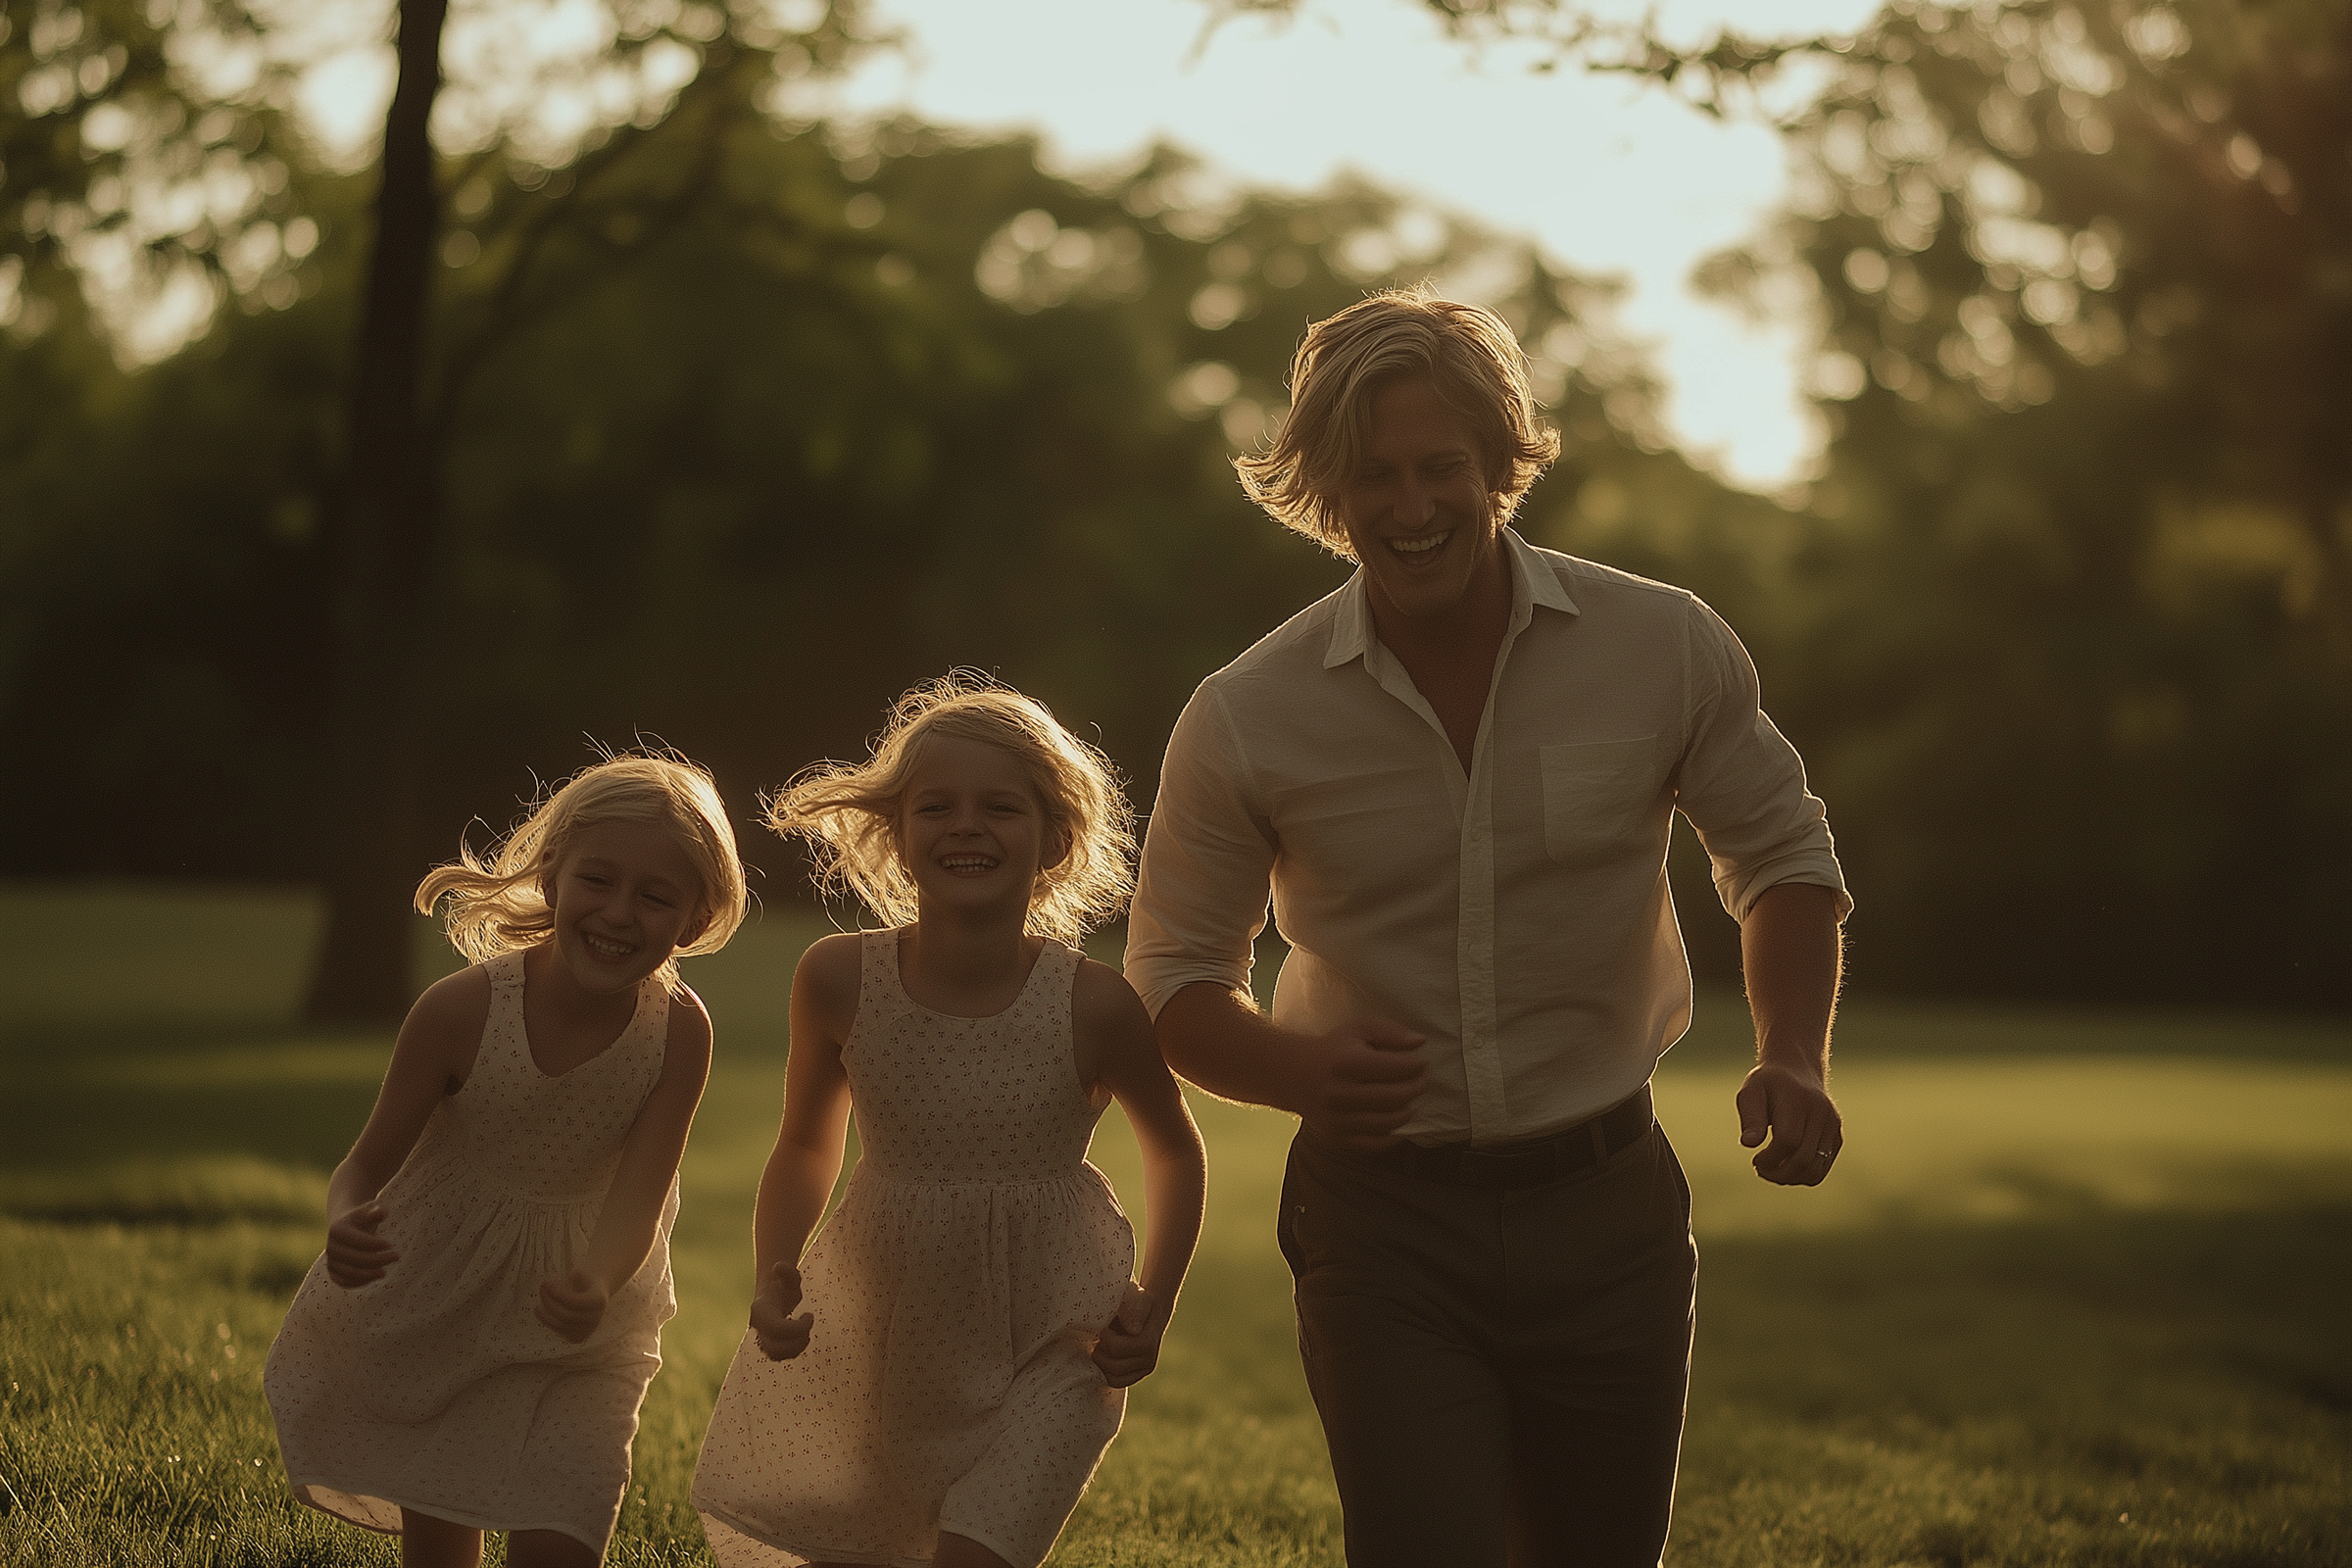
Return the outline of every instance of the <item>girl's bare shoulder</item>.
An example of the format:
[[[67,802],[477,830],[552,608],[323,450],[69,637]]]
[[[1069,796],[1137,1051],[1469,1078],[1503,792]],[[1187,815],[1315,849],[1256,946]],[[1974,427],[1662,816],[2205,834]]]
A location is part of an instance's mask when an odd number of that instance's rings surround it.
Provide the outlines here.
[[[492,998],[492,984],[486,967],[475,963],[444,977],[427,987],[413,1005],[403,1034],[414,1028],[439,1035],[453,1033],[471,1042],[477,1039],[487,1023]]]
[[[665,1063],[674,1062],[691,1063],[698,1060],[707,1068],[713,1040],[713,1026],[706,1005],[692,988],[680,982],[672,989],[664,1045]]]
[[[462,1084],[468,1077],[488,1022],[492,1000],[492,986],[487,970],[477,963],[444,977],[430,986],[415,1001],[401,1028],[395,1049],[396,1059],[415,1063],[435,1079],[450,1079]]]
[[[862,933],[834,933],[812,943],[804,953],[796,970],[794,984],[796,998],[817,1008],[823,1017],[847,1016],[855,1011],[861,982]]]
[[[1153,1027],[1138,994],[1118,971],[1099,961],[1082,957],[1078,964],[1073,993],[1074,1022],[1079,1030],[1095,1037],[1137,1034],[1151,1039]]]

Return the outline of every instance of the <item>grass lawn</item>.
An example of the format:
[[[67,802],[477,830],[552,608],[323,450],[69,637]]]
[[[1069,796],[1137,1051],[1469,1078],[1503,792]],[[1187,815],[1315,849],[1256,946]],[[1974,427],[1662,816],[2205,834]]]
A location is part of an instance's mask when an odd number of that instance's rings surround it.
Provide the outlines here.
[[[1837,1084],[1850,1144],[1824,1190],[1770,1189],[1747,1172],[1730,1106],[1746,1047],[1738,999],[1712,996],[1658,1078],[1659,1110],[1690,1174],[1703,1262],[1698,1342],[1673,1564],[2336,1564],[2352,1554],[2352,1026],[2241,1018],[1850,1004],[1840,1023]],[[324,1035],[289,1024],[314,919],[302,899],[263,894],[19,886],[0,892],[0,1563],[393,1563],[394,1548],[290,1503],[259,1388],[261,1362],[292,1289],[319,1246],[323,1179],[362,1124],[388,1053],[388,1034]],[[1272,1114],[1196,1102],[1211,1150],[1211,1204],[1200,1255],[1159,1372],[1135,1391],[1126,1427],[1052,1560],[1058,1564],[1339,1564],[1339,1511],[1292,1343],[1287,1278],[1269,1232],[1289,1123]],[[749,1298],[749,1205],[782,1088],[786,982],[813,921],[785,907],[687,971],[718,1020],[718,1060],[688,1154],[674,1257],[681,1301],[646,1409],[612,1563],[708,1563],[685,1494],[697,1443]],[[1135,1150],[1114,1111],[1094,1155],[1141,1211]],[[419,965],[447,963],[420,928]]]

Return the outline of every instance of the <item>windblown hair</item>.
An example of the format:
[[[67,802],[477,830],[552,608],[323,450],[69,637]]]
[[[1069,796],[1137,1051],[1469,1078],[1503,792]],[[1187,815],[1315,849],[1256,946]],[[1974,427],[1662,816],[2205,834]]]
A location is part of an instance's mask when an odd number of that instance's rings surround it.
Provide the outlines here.
[[[544,795],[525,817],[485,858],[463,845],[457,861],[436,868],[420,882],[414,901],[419,912],[429,913],[446,898],[445,927],[454,946],[474,963],[541,944],[553,933],[555,915],[545,889],[579,832],[598,823],[618,821],[658,824],[669,830],[702,878],[697,904],[675,955],[692,956],[716,952],[730,939],[747,913],[748,889],[731,823],[708,771],[676,753],[649,749],[607,756]],[[674,955],[656,973],[670,988],[679,984]]]
[[[1317,541],[1344,559],[1355,559],[1336,507],[1336,494],[1358,463],[1368,432],[1371,398],[1380,385],[1399,377],[1423,377],[1473,432],[1484,458],[1484,479],[1501,521],[1510,518],[1528,489],[1559,453],[1559,436],[1541,422],[1531,389],[1526,357],[1507,325],[1492,312],[1418,288],[1382,290],[1309,326],[1293,361],[1291,408],[1269,449],[1234,460],[1245,491],[1279,522]]]
[[[1132,886],[1133,813],[1115,769],[1105,755],[1066,731],[1043,705],[976,671],[956,671],[902,695],[867,762],[825,761],[806,769],[768,803],[763,821],[778,834],[808,841],[821,895],[852,894],[877,917],[895,926],[913,922],[919,911],[916,885],[902,857],[901,823],[906,794],[928,740],[936,736],[972,740],[1000,748],[1021,763],[1035,789],[1047,825],[1067,847],[1056,861],[1042,867],[1030,895],[1025,930],[1078,946],[1088,932],[1122,912]]]

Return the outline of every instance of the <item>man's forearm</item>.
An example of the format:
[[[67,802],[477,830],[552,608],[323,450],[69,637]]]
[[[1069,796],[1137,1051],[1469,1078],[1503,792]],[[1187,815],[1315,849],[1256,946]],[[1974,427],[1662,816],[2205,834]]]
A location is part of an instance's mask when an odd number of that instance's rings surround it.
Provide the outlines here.
[[[1162,1054],[1174,1072],[1209,1093],[1225,1100],[1297,1111],[1293,1067],[1296,1043],[1236,992],[1208,981],[1184,986],[1162,1006],[1155,1024]]]
[[[1741,924],[1742,964],[1747,996],[1757,1034],[1759,1061],[1806,1068],[1818,1075],[1826,1074],[1831,1028],[1841,971],[1841,939],[1836,892],[1828,887],[1792,882],[1774,885],[1758,898]]]

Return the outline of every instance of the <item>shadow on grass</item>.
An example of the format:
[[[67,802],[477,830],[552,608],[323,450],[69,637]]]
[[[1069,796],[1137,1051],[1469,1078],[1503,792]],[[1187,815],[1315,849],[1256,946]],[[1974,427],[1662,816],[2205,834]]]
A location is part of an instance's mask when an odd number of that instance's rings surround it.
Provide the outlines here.
[[[1704,1253],[1695,1375],[1672,1560],[1680,1568],[1797,1562],[2334,1568],[2352,1557],[2352,1358],[2341,1304],[2352,1296],[2352,1207],[2282,1200],[2268,1210],[2192,1215],[2083,1208],[2024,1221],[1709,1244]],[[44,1527],[119,1542],[130,1560],[170,1560],[202,1532],[256,1566],[316,1561],[320,1543],[252,1457],[271,1452],[254,1366],[316,1242],[309,1231],[82,1228],[0,1223],[0,1470]],[[1148,1382],[1055,1562],[1338,1564],[1336,1508],[1297,1367],[1279,1262],[1246,1252],[1238,1242],[1203,1257],[1158,1375]],[[684,1494],[722,1352],[679,1345],[653,1392],[616,1560],[702,1561]],[[0,1518],[0,1563],[44,1560],[8,1518]],[[123,1490],[92,1491],[88,1475],[111,1465]],[[164,1460],[204,1455],[195,1474]]]
[[[1918,1228],[1845,1237],[1717,1244],[1705,1250],[1677,1562],[1843,1561],[2325,1564],[2352,1560],[2352,1337],[2345,1334],[2344,1302],[2352,1298],[2352,1207],[2291,1204],[2262,1211],[2193,1215],[2088,1209],[1997,1226]]]

